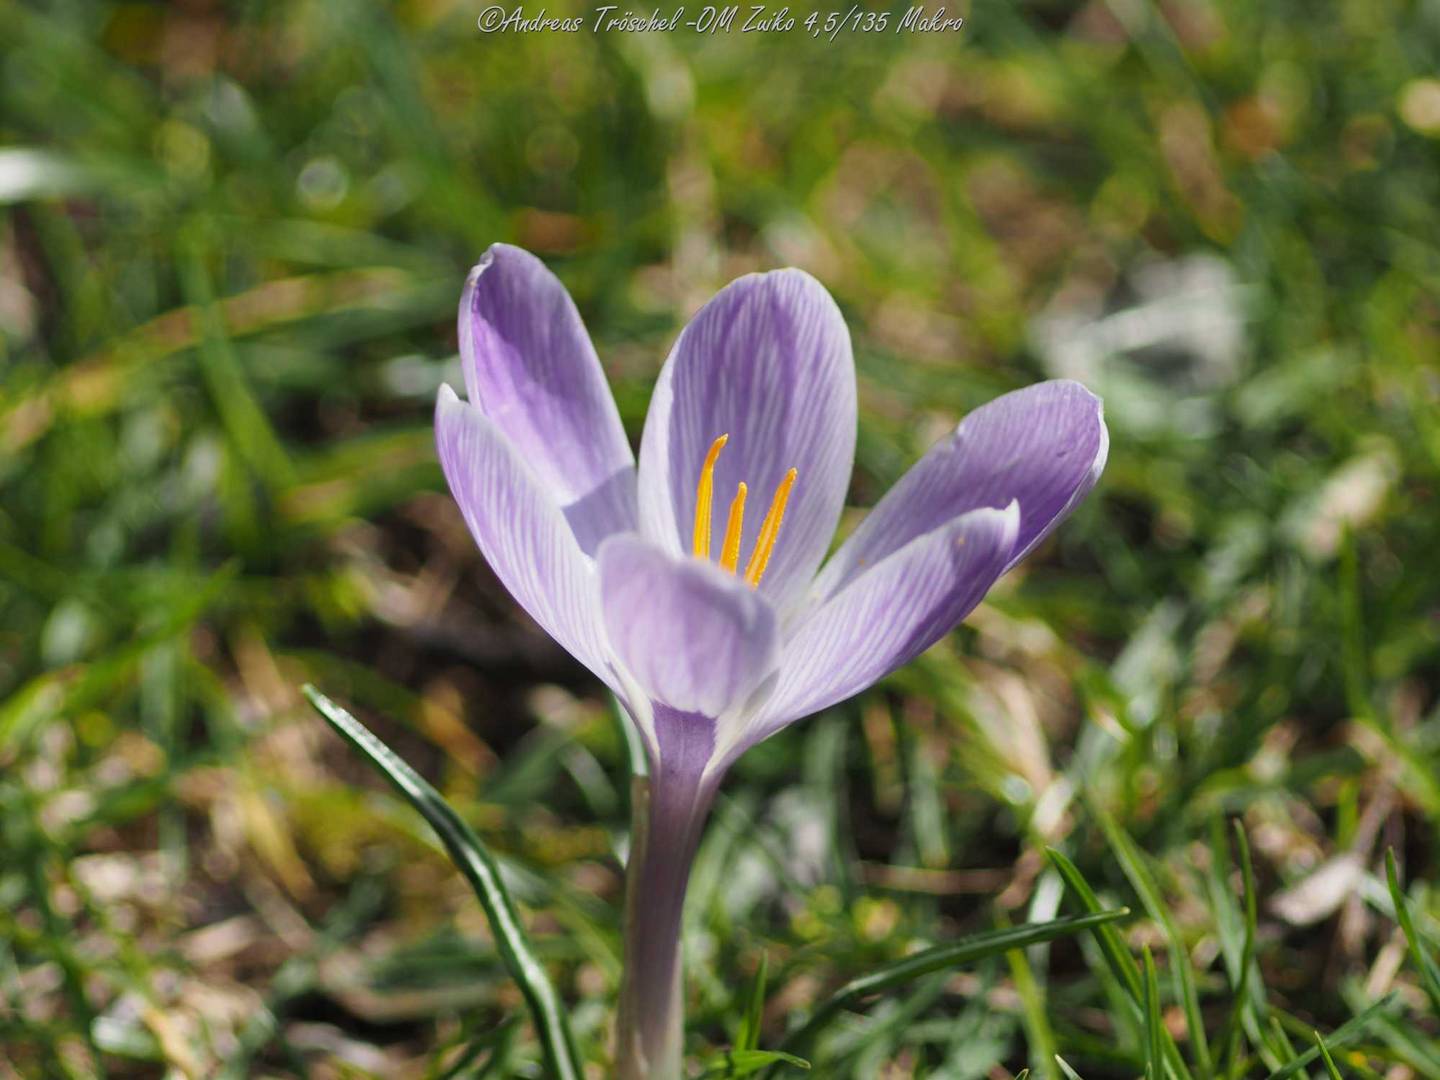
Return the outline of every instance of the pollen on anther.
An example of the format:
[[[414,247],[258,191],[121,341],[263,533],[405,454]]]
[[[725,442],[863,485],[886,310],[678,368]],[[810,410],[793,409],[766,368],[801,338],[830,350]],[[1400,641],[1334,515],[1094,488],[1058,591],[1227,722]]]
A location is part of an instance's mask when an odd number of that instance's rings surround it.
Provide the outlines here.
[[[777,487],[758,534],[755,546],[744,572],[744,579],[751,588],[758,588],[774,549],[790,494],[798,474],[796,468],[790,468]],[[713,441],[705,456],[697,486],[692,541],[693,554],[698,558],[709,560],[712,536],[715,468],[720,453],[728,441],[728,434],[723,434]],[[733,575],[737,572],[743,535],[744,513],[748,491],[747,484],[740,482],[730,505],[718,565]]]
[[[712,516],[714,473],[716,462],[721,451],[728,441],[728,433],[720,436],[712,443],[705,457],[697,488],[695,516],[692,536],[694,556],[704,559],[709,559],[712,527]]]
[[[747,485],[743,482],[739,482],[736,494],[730,506],[720,560],[721,568],[733,574],[737,567],[743,529],[744,508],[747,496]]]
[[[792,467],[787,472],[776,490],[762,525],[756,545],[745,571],[745,579],[752,588],[758,587],[772,554],[791,491],[799,471]]]

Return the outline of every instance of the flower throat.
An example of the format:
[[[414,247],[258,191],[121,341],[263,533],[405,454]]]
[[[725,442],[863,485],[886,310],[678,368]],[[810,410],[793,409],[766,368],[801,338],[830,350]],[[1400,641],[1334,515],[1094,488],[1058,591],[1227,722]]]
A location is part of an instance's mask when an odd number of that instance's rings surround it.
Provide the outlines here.
[[[745,569],[744,578],[752,589],[758,587],[774,548],[791,490],[798,474],[796,468],[790,468],[777,487],[765,517],[754,549]],[[710,554],[714,489],[714,469],[720,453],[728,441],[728,434],[723,434],[712,443],[705,457],[698,484],[693,532],[693,553],[695,557],[709,560]],[[737,571],[748,486],[742,480],[730,505],[719,561],[721,568],[733,574]]]

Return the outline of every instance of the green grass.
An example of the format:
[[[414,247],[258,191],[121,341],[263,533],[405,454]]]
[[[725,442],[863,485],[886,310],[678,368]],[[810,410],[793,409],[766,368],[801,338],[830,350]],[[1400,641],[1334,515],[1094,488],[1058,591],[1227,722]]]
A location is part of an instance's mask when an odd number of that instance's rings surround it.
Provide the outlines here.
[[[975,3],[959,37],[842,35],[833,45],[780,36],[477,35],[473,4],[254,1],[227,5],[0,3],[0,1077],[541,1076],[542,1044],[482,910],[424,822],[304,704],[306,681],[347,705],[444,796],[492,855],[592,1076],[607,1076],[631,755],[600,688],[518,611],[486,571],[445,492],[431,446],[434,388],[455,377],[454,306],[467,265],[497,238],[538,250],[568,283],[594,335],[633,436],[663,355],[688,314],[730,276],[778,264],[804,265],[834,292],[855,334],[862,414],[852,505],[865,508],[957,417],[999,392],[1050,375],[1084,332],[1046,336],[1047,317],[1145,303],[1157,265],[1203,254],[1235,284],[1229,306],[1198,299],[1165,318],[1204,317],[1191,342],[1094,360],[1114,441],[1097,494],[952,637],[885,684],[756,748],[729,779],[698,857],[688,913],[689,1054],[696,1073],[769,1069],[791,1047],[822,1078],[929,1077],[1439,1077],[1440,509],[1440,15],[1422,2]],[[1131,918],[890,982],[886,975],[980,936],[1124,906]]]

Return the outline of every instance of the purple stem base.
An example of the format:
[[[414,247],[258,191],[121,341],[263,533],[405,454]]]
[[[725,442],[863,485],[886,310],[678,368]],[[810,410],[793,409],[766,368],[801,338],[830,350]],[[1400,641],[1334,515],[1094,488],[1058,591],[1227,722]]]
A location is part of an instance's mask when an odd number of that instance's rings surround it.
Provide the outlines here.
[[[648,781],[637,777],[632,790],[632,851],[628,868],[625,920],[625,957],[619,1009],[618,1080],[679,1080],[682,1071],[684,1018],[681,971],[681,933],[684,901],[694,855],[718,785],[716,778],[702,777],[713,741],[713,723],[709,718],[656,708],[656,725],[662,758]]]

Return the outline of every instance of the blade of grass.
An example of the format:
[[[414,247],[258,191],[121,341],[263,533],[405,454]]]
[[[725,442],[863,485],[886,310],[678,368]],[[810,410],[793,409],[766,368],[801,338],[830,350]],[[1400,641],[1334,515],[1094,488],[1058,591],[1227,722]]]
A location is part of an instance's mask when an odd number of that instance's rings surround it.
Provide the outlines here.
[[[1421,1029],[1406,1018],[1392,1015],[1382,1015],[1375,1020],[1370,1037],[1385,1048],[1385,1059],[1408,1068],[1413,1075],[1427,1077],[1440,1076],[1440,1049]]]
[[[1268,1028],[1270,1036],[1268,1046],[1281,1062],[1281,1067],[1286,1068],[1295,1064],[1299,1056],[1290,1040],[1280,1019],[1277,1015],[1271,1014],[1268,1020]]]
[[[201,370],[222,423],[237,452],[245,459],[265,487],[282,488],[294,482],[294,470],[279,438],[246,379],[235,353],[205,264],[206,242],[199,231],[192,229],[184,235],[177,257],[182,289],[200,329],[198,348]]]
[[[1406,896],[1400,885],[1393,848],[1386,851],[1386,869],[1388,886],[1394,906],[1396,918],[1405,937],[1411,957],[1419,975],[1421,983],[1437,1015],[1440,1016],[1440,978],[1437,974],[1434,962],[1424,950],[1412,918]]]
[[[808,1061],[785,1052],[750,1049],[735,1049],[724,1054],[701,1074],[701,1080],[709,1078],[735,1078],[750,1076],[762,1069],[789,1066],[808,1072],[811,1067]]]
[[[1187,1030],[1199,1072],[1208,1075],[1212,1070],[1210,1052],[1200,1011],[1189,952],[1141,852],[1130,837],[1097,801],[1086,799],[1087,804],[1100,825],[1110,847],[1148,914],[1160,925],[1168,943],[1175,989],[1185,1014]]]
[[[740,1051],[758,1049],[764,1007],[768,962],[768,956],[762,951],[760,960],[752,986],[747,1008],[736,1039],[735,1050]]]
[[[479,1077],[489,1075],[495,1065],[507,1056],[518,1025],[518,1018],[511,1015],[493,1029],[484,1032],[471,1039],[460,1054],[441,1073],[438,1058],[430,1080],[458,1080],[462,1077],[469,1076]],[[476,1062],[487,1050],[492,1051],[483,1068],[474,1069]]]
[[[1056,1040],[1047,1015],[1045,992],[1037,978],[1025,951],[1014,948],[1006,953],[1014,984],[1022,1003],[1023,1015],[1033,1058],[1043,1066],[1039,1074],[1043,1078],[1053,1074],[1043,1065],[1055,1056]]]
[[[1327,1041],[1330,1047],[1343,1046],[1360,1035],[1371,1021],[1384,1014],[1396,1001],[1396,994],[1389,994],[1334,1031]],[[1269,1074],[1266,1080],[1283,1080],[1308,1067],[1321,1055],[1318,1045],[1299,1055],[1279,1069]]]
[[[1056,919],[1046,922],[988,932],[921,951],[849,982],[817,1008],[806,1022],[787,1037],[782,1045],[791,1052],[801,1051],[834,1016],[860,1000],[928,974],[1099,927],[1128,916],[1130,911],[1124,908]]]
[[[1319,1032],[1315,1031],[1313,1036],[1324,1063],[1330,1080],[1343,1080],[1343,1076],[1338,1069],[1327,1047],[1325,1040]]]
[[[1164,1053],[1162,1033],[1164,1029],[1164,1022],[1160,1004],[1157,974],[1153,956],[1148,946],[1143,948],[1144,984],[1144,1008],[1147,1038],[1145,1074],[1148,1080],[1161,1080],[1164,1064]]]
[[[510,974],[526,999],[551,1073],[558,1080],[581,1080],[583,1074],[564,1007],[539,961],[532,952],[515,907],[492,856],[469,827],[430,784],[348,712],[307,683],[302,690],[314,709],[343,737],[370,760],[400,794],[423,816],[440,838],[452,860],[471,884],[489,921],[498,950]]]
[[[1140,979],[1134,963],[1118,933],[1110,925],[1101,925],[1093,932],[1105,957],[1107,964],[1133,999],[1138,1001],[1141,993]],[[1098,898],[1072,861],[1057,849],[1047,848],[1046,853],[1068,886],[1077,896],[1085,908],[1092,913],[1103,910]]]
[[[1113,927],[1106,926],[1096,929],[1096,936],[1108,965],[1129,994],[1129,1003],[1136,1018],[1143,1022],[1143,990],[1140,975],[1122,940]],[[1080,871],[1064,854],[1053,848],[1046,848],[1047,854],[1065,881],[1077,894],[1086,908],[1093,912],[1100,910],[1098,898]],[[1191,1080],[1191,1074],[1173,1038],[1166,1029],[1161,1029],[1165,1045],[1165,1059],[1172,1074],[1181,1080]]]
[[[916,1032],[923,1027],[923,1018],[938,1006],[946,991],[949,975],[943,971],[922,978],[895,993],[894,997],[887,1000],[854,1032],[837,1032],[833,1061],[853,1065],[859,1062],[866,1063],[863,1067],[853,1069],[853,1074],[859,1076],[874,1075],[883,1070],[875,1063],[904,1055],[907,1048],[917,1048]]]
[[[485,1080],[491,1076],[503,1078],[506,1074],[498,1070],[511,1068],[510,1053],[515,1037],[516,1028],[512,1027],[506,1029],[502,1038],[491,1050],[483,1065],[469,1080]],[[458,1080],[461,1074],[456,1074]]]
[[[1257,922],[1257,902],[1251,856],[1247,837],[1238,819],[1233,825],[1242,878],[1244,925],[1244,935],[1240,963],[1234,989],[1234,1000],[1224,1039],[1225,1077],[1236,1077],[1245,1003],[1249,992],[1250,971],[1253,965]]]

